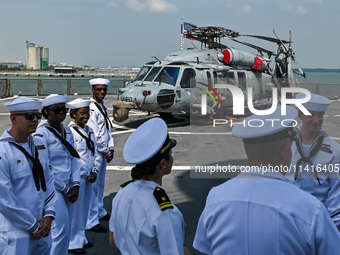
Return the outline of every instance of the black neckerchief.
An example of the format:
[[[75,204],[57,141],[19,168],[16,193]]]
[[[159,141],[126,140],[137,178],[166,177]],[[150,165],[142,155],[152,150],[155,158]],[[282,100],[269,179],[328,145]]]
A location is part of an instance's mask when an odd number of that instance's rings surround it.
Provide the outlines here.
[[[94,103],[104,117],[106,125],[106,128],[109,129],[109,123],[112,129],[113,128],[112,124],[109,118],[108,117],[105,106],[103,104],[104,110],[102,108],[97,102],[94,102]]]
[[[35,157],[33,157],[21,146],[14,142],[12,142],[10,141],[9,143],[14,145],[15,146],[21,151],[23,152],[26,157],[27,158],[31,160],[33,164],[33,168],[32,169],[34,180],[36,187],[37,191],[41,190],[40,189],[40,185],[41,183],[41,187],[44,192],[46,191],[46,183],[44,175],[43,168],[38,157],[38,152],[36,147],[34,145],[35,153]],[[40,183],[39,181],[40,179]]]
[[[319,184],[320,185],[321,185],[317,173],[314,168],[314,164],[312,163],[311,159],[319,150],[324,138],[324,136],[320,136],[318,139],[316,144],[312,149],[308,157],[305,157],[302,150],[301,145],[299,140],[295,140],[296,146],[301,158],[297,161],[295,169],[295,181],[298,177],[299,168],[302,162],[311,164],[312,167],[316,178]]]
[[[54,134],[61,142],[73,157],[80,158],[79,154],[78,153],[70,143],[64,138],[59,134],[58,133],[55,129],[49,126],[46,126],[46,128]],[[64,136],[66,137],[65,133]]]
[[[92,141],[90,132],[88,132],[88,137],[87,137],[80,131],[78,127],[74,126],[73,125],[74,130],[83,138],[85,139],[87,146],[92,153],[93,157],[95,153],[95,151],[94,142]]]

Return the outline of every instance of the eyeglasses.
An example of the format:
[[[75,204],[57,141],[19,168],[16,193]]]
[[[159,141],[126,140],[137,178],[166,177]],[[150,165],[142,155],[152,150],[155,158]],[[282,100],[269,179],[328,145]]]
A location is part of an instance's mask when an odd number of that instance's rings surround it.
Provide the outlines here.
[[[21,116],[25,116],[26,120],[34,120],[35,116],[37,119],[41,119],[42,117],[42,113],[38,112],[29,112],[25,113],[18,113],[13,115]]]
[[[52,110],[54,114],[60,114],[61,111],[66,114],[68,112],[69,108],[64,107],[62,108],[50,108],[47,110]]]
[[[95,90],[99,92],[102,91],[107,92],[107,88],[95,88]]]

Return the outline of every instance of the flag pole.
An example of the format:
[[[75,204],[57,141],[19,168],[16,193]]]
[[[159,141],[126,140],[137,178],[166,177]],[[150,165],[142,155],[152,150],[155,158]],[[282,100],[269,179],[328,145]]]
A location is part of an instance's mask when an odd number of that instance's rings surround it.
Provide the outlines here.
[[[181,19],[181,39],[180,46],[180,50],[183,51],[183,34],[184,30],[183,19]]]

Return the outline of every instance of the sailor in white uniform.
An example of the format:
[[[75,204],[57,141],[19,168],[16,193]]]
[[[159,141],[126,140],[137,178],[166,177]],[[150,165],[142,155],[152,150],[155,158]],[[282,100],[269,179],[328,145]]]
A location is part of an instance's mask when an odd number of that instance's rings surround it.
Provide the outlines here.
[[[94,130],[95,137],[98,150],[101,160],[100,168],[98,170],[97,181],[94,183],[92,191],[94,193],[91,197],[90,207],[86,229],[97,232],[105,232],[108,230],[100,225],[99,220],[109,220],[109,215],[104,208],[103,200],[106,170],[107,163],[108,163],[113,159],[114,153],[114,140],[111,131],[111,126],[112,124],[108,116],[108,111],[104,103],[104,101],[110,81],[107,79],[97,78],[95,79],[91,79],[89,82],[92,87],[93,98],[91,99],[90,110],[90,118],[87,124],[90,127]]]
[[[144,123],[133,132],[128,139],[124,147],[123,154],[124,160],[129,164],[136,164],[131,173],[133,180],[124,184],[112,201],[112,211],[109,224],[110,230],[110,242],[111,246],[118,248],[122,254],[139,255],[146,254],[150,255],[157,254],[190,254],[188,250],[183,247],[184,241],[185,223],[182,214],[171,201],[162,187],[162,178],[171,172],[173,162],[172,149],[176,144],[175,140],[169,138],[166,124],[161,118],[154,118]]]
[[[73,134],[75,147],[79,155],[82,166],[80,174],[80,188],[77,202],[72,205],[73,209],[73,212],[71,216],[71,229],[69,249],[70,252],[78,254],[85,253],[83,248],[88,248],[93,246],[93,244],[88,242],[85,234],[85,230],[91,196],[92,186],[96,180],[99,166],[100,166],[100,159],[98,153],[93,130],[88,126],[86,124],[89,118],[89,110],[90,100],[85,100],[78,98],[68,103],[70,110],[70,116],[73,120],[67,125],[70,127]]]
[[[335,224],[340,228],[340,182],[339,178],[340,166],[340,147],[339,143],[330,138],[322,128],[325,111],[332,101],[320,95],[312,94],[310,100],[302,105],[313,115],[309,116],[299,111],[299,117],[303,124],[295,130],[296,139],[292,146],[292,157],[290,173],[287,176],[291,183],[311,194],[321,201],[326,207]],[[303,98],[304,94],[298,94],[296,98]]]
[[[53,182],[53,178],[49,163],[46,145],[38,139],[32,137],[31,134],[36,130],[41,114],[39,111],[42,103],[26,97],[21,97],[11,102],[5,103],[6,108],[10,111],[10,117],[12,125],[11,129],[5,131],[0,138],[0,252],[1,255],[48,254],[51,247],[51,239],[50,235],[51,224],[55,216],[55,190]]]
[[[80,179],[80,169],[81,165],[79,159],[79,155],[75,149],[73,136],[70,128],[62,123],[66,116],[67,111],[66,104],[68,96],[52,94],[42,100],[42,114],[47,119],[41,121],[34,136],[45,140],[47,144],[48,148],[49,157],[52,167],[57,200],[56,205],[56,217],[52,225],[52,242],[51,255],[67,254],[69,245],[71,204],[76,202],[79,193]]]
[[[261,254],[280,255],[324,254],[333,255],[340,254],[340,236],[325,207],[319,200],[288,182],[284,175],[288,171],[291,157],[291,144],[290,137],[293,133],[293,127],[298,114],[293,107],[287,106],[287,115],[281,115],[281,106],[273,114],[265,116],[258,116],[254,115],[246,118],[244,123],[240,123],[233,128],[232,133],[235,137],[242,138],[250,167],[244,168],[238,176],[212,189],[207,198],[205,207],[200,217],[198,224],[194,241],[194,248],[205,254],[223,255],[234,254]],[[253,126],[252,119],[260,120],[264,123],[262,127]],[[266,121],[274,119],[278,121]]]

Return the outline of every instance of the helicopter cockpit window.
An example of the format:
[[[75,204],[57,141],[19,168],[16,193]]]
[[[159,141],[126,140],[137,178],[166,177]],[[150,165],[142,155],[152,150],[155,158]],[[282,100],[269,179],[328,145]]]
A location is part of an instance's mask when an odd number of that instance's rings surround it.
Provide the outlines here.
[[[178,76],[180,68],[181,67],[164,67],[155,80],[155,81],[169,84],[175,86],[177,81]]]
[[[135,81],[139,81],[143,80],[146,75],[151,68],[151,66],[143,66],[143,67],[136,76],[134,80]]]
[[[145,80],[146,81],[152,81],[159,71],[161,67],[154,67],[149,73],[146,77]]]
[[[188,68],[183,71],[183,73],[182,78],[180,84],[182,88],[195,88],[196,86],[196,81],[195,76],[196,78],[196,73],[194,69]]]

